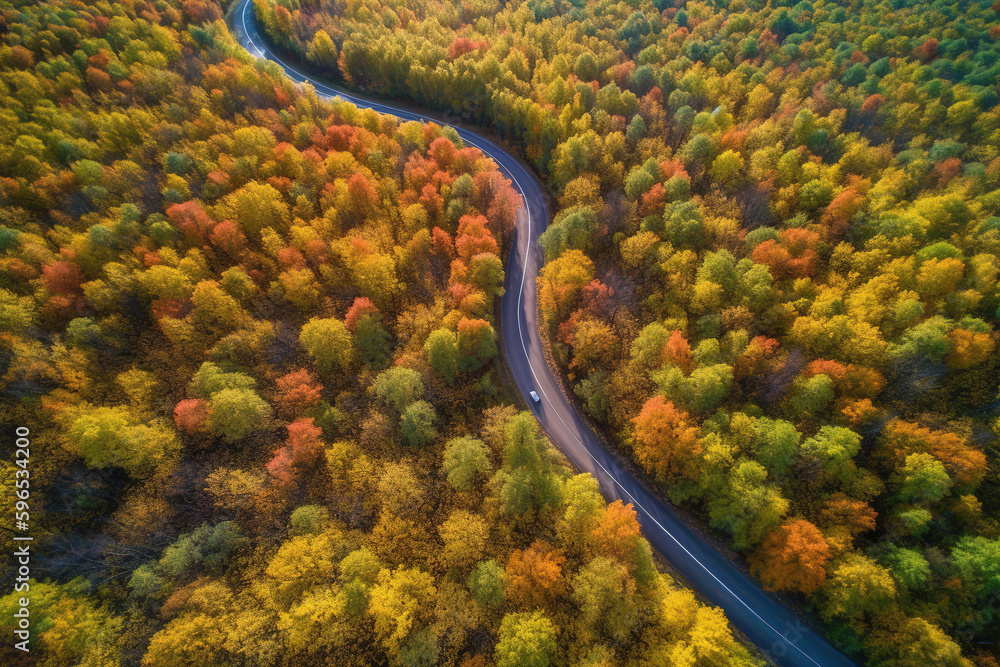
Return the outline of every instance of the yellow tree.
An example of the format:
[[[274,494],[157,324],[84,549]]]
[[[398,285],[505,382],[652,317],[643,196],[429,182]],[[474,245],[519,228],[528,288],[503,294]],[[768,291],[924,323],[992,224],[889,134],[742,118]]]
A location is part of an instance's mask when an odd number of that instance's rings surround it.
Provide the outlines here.
[[[437,590],[431,575],[415,567],[407,569],[399,568],[395,570],[384,569],[379,573],[377,582],[371,591],[370,612],[375,622],[375,630],[387,650],[394,652],[398,651],[401,643],[416,629],[428,621],[433,609],[433,600]]]
[[[538,279],[539,301],[544,323],[551,329],[560,320],[566,317],[572,309],[583,287],[590,283],[593,278],[594,270],[593,262],[580,250],[573,249],[563,253],[560,257],[544,266],[540,272]]]
[[[470,567],[481,559],[485,552],[489,533],[488,526],[482,517],[473,513],[463,510],[454,510],[439,528],[438,531],[444,543],[440,558],[443,565],[462,569]]]

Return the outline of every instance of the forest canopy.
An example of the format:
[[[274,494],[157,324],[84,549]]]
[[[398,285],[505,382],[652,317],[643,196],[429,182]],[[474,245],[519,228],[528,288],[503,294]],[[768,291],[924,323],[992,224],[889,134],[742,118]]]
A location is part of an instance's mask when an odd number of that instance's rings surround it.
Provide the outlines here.
[[[336,81],[391,98],[404,98],[500,135],[544,176],[559,207],[541,240],[546,262],[538,281],[540,312],[553,357],[583,408],[666,496],[692,511],[740,552],[765,586],[791,595],[824,623],[829,637],[848,653],[874,665],[998,664],[987,616],[997,592],[987,563],[1000,538],[996,331],[1000,245],[999,6],[986,3],[844,2],[625,2],[599,1],[303,3],[255,0],[256,14],[272,42]]]
[[[477,665],[659,663],[667,656],[703,664],[762,665],[734,636],[722,612],[704,605],[657,567],[631,505],[607,504],[589,475],[574,475],[501,376],[494,314],[518,201],[494,162],[443,126],[401,121],[296,87],[275,65],[255,60],[232,40],[219,5],[205,0],[0,2],[0,370],[4,433],[30,428],[32,508],[31,655],[4,644],[0,661],[8,665],[443,664]],[[12,637],[21,593],[2,592],[0,626]],[[5,458],[0,493],[12,509],[21,467]]]

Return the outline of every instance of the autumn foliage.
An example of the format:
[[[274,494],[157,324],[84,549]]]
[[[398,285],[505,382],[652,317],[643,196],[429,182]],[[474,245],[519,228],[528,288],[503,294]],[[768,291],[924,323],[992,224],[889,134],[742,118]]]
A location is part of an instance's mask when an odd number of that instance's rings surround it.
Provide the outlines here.
[[[89,2],[4,3],[0,52],[0,379],[9,426],[28,425],[42,454],[32,457],[33,513],[44,527],[31,597],[41,619],[32,648],[45,664],[227,664],[241,661],[334,664],[754,663],[719,616],[657,574],[629,506],[605,506],[592,487],[543,455],[542,439],[523,432],[510,453],[503,433],[511,420],[493,317],[522,199],[499,168],[449,125],[480,125],[533,168],[551,192],[552,220],[538,220],[545,260],[537,285],[540,324],[569,393],[661,490],[738,546],[764,582],[813,608],[856,662],[876,665],[993,664],[991,625],[981,621],[994,593],[998,511],[996,318],[1000,297],[1000,157],[997,150],[997,6],[896,3],[704,3],[254,2],[252,11],[269,45],[343,84],[445,114],[447,123],[404,122],[315,94],[242,53],[227,34],[220,3],[204,0]]]
[[[270,36],[310,59],[306,45],[320,16],[343,28],[337,76],[379,94],[402,97],[488,128],[521,151],[549,184],[559,205],[540,242],[546,260],[537,284],[540,318],[552,355],[584,410],[668,492],[757,554],[777,555],[781,542],[822,551],[820,540],[797,522],[818,526],[831,550],[794,573],[787,559],[783,582],[765,579],[850,623],[865,659],[877,664],[910,664],[886,646],[919,626],[933,652],[961,654],[942,618],[969,618],[979,604],[971,571],[938,571],[919,601],[901,595],[882,605],[878,619],[849,582],[862,579],[888,595],[899,568],[878,544],[945,554],[968,532],[992,536],[999,502],[989,442],[995,398],[1000,162],[990,138],[1000,123],[991,87],[996,46],[995,8],[977,4],[957,17],[944,8],[863,3],[850,7],[710,5],[560,9],[559,4],[529,3],[484,13],[465,2],[445,28],[432,6],[410,1],[399,15],[405,38],[389,23],[325,1],[284,14],[275,2],[261,3],[259,14]],[[432,271],[441,285],[448,281],[449,306],[475,318],[482,290],[470,276],[487,228],[501,248],[507,238],[490,224],[473,226],[462,206],[438,201],[437,170],[462,159],[444,144],[432,150],[434,165],[408,164],[414,194],[442,230],[458,231],[453,242],[434,230]],[[580,34],[601,35],[598,43],[579,43]],[[360,20],[372,33],[344,30]],[[935,489],[928,497],[912,490],[925,484]],[[448,186],[465,193],[469,184],[454,180]],[[475,190],[492,177],[478,175]]]
[[[551,450],[534,417],[500,401],[512,395],[497,364],[500,345],[494,319],[520,199],[497,165],[448,125],[403,121],[298,87],[278,70],[239,52],[212,0],[91,4],[57,1],[0,6],[0,107],[6,133],[0,153],[0,370],[4,419],[29,428],[41,449],[30,470],[38,559],[31,585],[33,624],[32,659],[39,664],[521,664],[559,655],[584,655],[609,642],[647,662],[689,644],[709,628],[723,632],[716,653],[757,665],[721,618],[677,623],[667,602],[684,591],[654,567],[634,514],[607,508],[589,476],[573,474]],[[357,57],[332,15],[310,28],[304,56],[327,68]],[[581,366],[611,368],[621,349],[609,325],[589,322],[579,336]],[[262,23],[289,47],[304,14],[322,3],[279,6]],[[441,47],[457,65],[474,67],[493,41],[457,36]],[[587,313],[612,318],[614,289],[596,280],[586,296]],[[608,607],[648,609],[648,614],[622,614],[597,631],[577,611],[583,605],[591,616]],[[412,8],[362,10],[400,28],[417,20]],[[0,648],[0,664],[22,664],[21,650]],[[480,18],[475,4],[460,7],[454,20]],[[708,608],[685,596],[685,618]],[[0,597],[0,608],[19,608],[16,593]],[[4,480],[24,471],[7,461]],[[611,597],[602,582],[605,571],[613,575]]]
[[[697,436],[698,430],[687,413],[677,408],[658,394],[647,401],[639,415],[633,420],[635,425],[636,456],[646,469],[658,479],[668,481],[683,477],[692,477],[695,473],[691,466],[701,449]]]
[[[749,559],[752,571],[760,577],[767,587],[776,590],[795,590],[808,594],[822,587],[826,579],[826,564],[830,556],[830,548],[818,528],[806,520],[797,520],[785,524],[768,534],[759,548]]]

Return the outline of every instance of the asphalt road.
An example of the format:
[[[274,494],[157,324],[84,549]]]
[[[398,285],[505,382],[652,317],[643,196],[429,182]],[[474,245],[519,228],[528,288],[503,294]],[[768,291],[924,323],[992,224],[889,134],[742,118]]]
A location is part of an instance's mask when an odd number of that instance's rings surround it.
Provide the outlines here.
[[[607,451],[562,392],[543,355],[536,317],[536,278],[544,260],[537,240],[550,218],[539,183],[519,161],[499,147],[477,134],[455,127],[465,144],[476,146],[494,159],[522,197],[525,205],[518,211],[514,243],[506,268],[505,293],[502,299],[502,343],[516,384],[546,433],[577,467],[596,476],[603,494],[609,501],[620,499],[634,505],[647,540],[699,593],[724,610],[731,623],[742,632],[769,658],[783,667],[836,667],[854,664],[809,627],[680,520],[672,508],[658,500]],[[231,15],[231,28],[239,43],[256,56],[277,62],[294,81],[310,83],[319,95],[344,98],[362,108],[369,108],[407,120],[429,121],[418,113],[400,109],[340,91],[304,75],[270,50],[257,31],[251,0],[241,0]],[[527,393],[534,389],[541,400],[536,404]]]

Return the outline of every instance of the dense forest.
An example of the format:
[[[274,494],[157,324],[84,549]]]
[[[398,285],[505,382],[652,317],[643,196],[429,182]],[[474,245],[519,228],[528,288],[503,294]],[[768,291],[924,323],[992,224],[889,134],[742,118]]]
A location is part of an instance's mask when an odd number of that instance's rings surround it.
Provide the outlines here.
[[[995,325],[1000,304],[1000,95],[1000,4],[857,0],[850,2],[530,0],[524,2],[379,0],[255,0],[256,13],[273,43],[335,80],[387,97],[408,99],[497,133],[538,169],[559,205],[554,222],[541,239],[547,262],[539,279],[540,307],[553,358],[582,407],[658,489],[726,538],[767,587],[793,597],[825,623],[829,637],[847,652],[875,665],[997,665],[996,612],[1000,600],[1000,459]]]
[[[5,454],[0,494],[11,513],[25,478],[31,481],[31,594],[3,591],[0,606],[4,665],[505,665],[763,665],[733,635],[722,612],[704,605],[657,567],[630,505],[605,503],[590,475],[575,475],[515,397],[499,363],[494,314],[518,200],[492,161],[438,124],[405,123],[297,88],[274,65],[258,61],[235,44],[211,1],[0,2],[0,366],[4,437],[30,430],[30,467]],[[30,655],[11,647],[20,597],[31,597]],[[3,559],[5,581],[13,581],[11,560]]]

